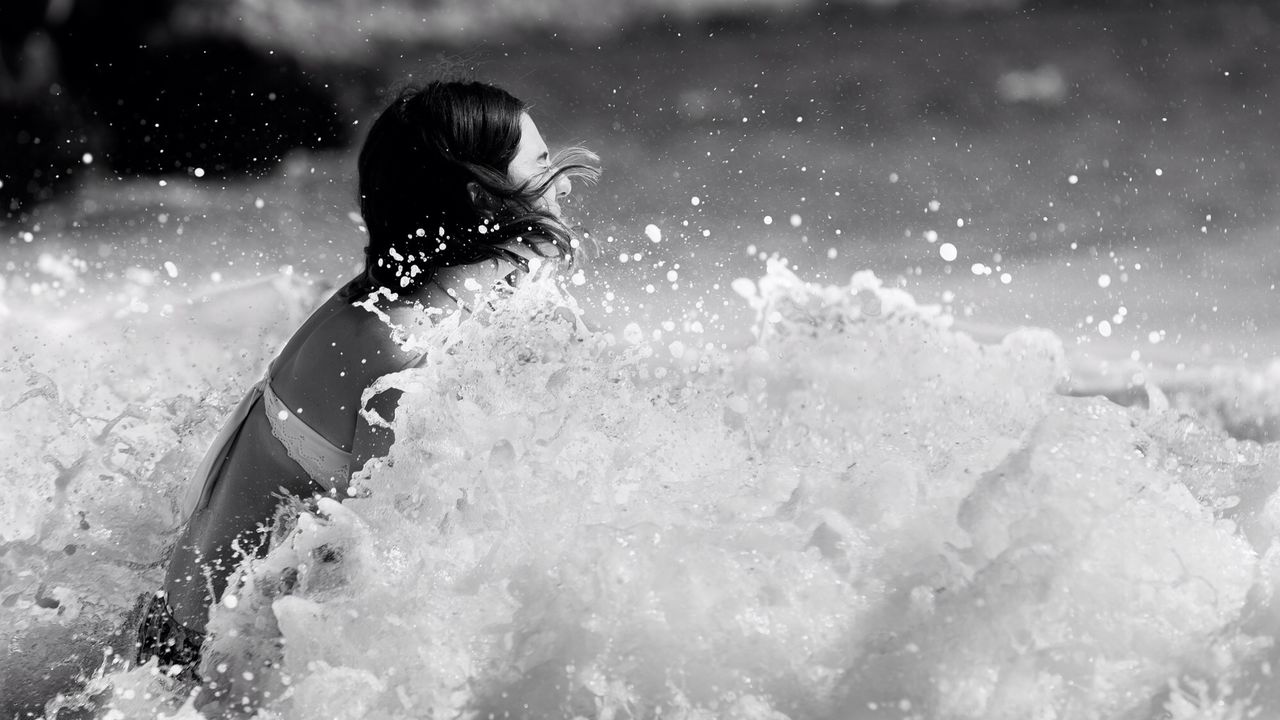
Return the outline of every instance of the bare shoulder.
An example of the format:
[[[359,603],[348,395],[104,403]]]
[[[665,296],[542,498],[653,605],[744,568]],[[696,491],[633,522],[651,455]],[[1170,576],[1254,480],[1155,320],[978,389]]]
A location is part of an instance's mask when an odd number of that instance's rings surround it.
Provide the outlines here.
[[[363,388],[381,376],[401,370],[417,361],[421,356],[421,344],[410,342],[413,338],[424,338],[445,313],[460,311],[457,302],[444,290],[433,285],[413,298],[384,294],[374,294],[357,299],[336,295],[330,300],[331,304],[318,320],[299,330],[305,336],[292,355],[299,368],[304,366],[328,376],[339,375],[341,385],[353,385]],[[304,370],[303,375],[317,376]]]
[[[416,351],[405,349],[406,338],[426,328],[425,317],[411,308],[391,307],[375,312],[364,307],[352,306],[340,326],[333,328],[339,336],[338,342],[345,338],[352,351],[359,355],[360,363],[357,373],[370,382],[383,375],[400,370],[416,358]]]
[[[349,303],[337,302],[322,315],[304,325],[286,347],[277,362],[276,374],[308,384],[322,379],[331,389],[336,386],[363,387],[376,378],[399,369],[412,359],[411,354],[403,349],[392,326],[394,319]]]
[[[398,305],[386,310],[388,328],[406,337],[417,335],[420,336],[430,330],[441,314],[441,312],[426,309],[419,305],[412,306]]]

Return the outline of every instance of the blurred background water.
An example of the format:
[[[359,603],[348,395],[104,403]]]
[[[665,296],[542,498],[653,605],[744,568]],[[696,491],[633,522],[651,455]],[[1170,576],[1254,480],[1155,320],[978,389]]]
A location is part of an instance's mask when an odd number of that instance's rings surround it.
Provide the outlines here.
[[[158,273],[167,260],[182,269],[179,285],[206,281],[215,264],[236,263],[246,275],[287,265],[337,282],[353,265],[362,241],[353,226],[353,146],[388,93],[448,65],[503,84],[530,101],[553,142],[583,141],[606,158],[607,180],[576,208],[604,246],[598,269],[633,312],[656,301],[642,292],[657,263],[680,264],[681,290],[655,283],[678,306],[721,300],[712,285],[761,270],[758,254],[781,254],[814,280],[840,279],[865,266],[981,325],[1041,325],[1108,357],[1266,362],[1273,354],[1277,334],[1266,313],[1276,275],[1276,148],[1267,129],[1274,102],[1275,15],[1266,4],[937,2],[933,3],[575,3],[400,2],[369,9],[358,3],[154,2],[136,18],[90,2],[54,3],[11,62],[10,103],[38,114],[6,139],[8,284],[59,282],[37,267],[39,254],[72,255],[103,268],[108,254]],[[643,229],[653,224],[663,243],[650,243]],[[9,290],[10,305],[28,293]]]
[[[152,586],[175,520],[168,502],[224,410],[319,295],[353,273],[363,244],[354,193],[354,155],[364,129],[396,89],[451,68],[499,83],[526,101],[551,145],[581,142],[602,154],[606,173],[599,187],[577,189],[567,211],[589,228],[601,248],[574,292],[593,321],[621,335],[634,323],[647,336],[732,350],[752,343],[755,312],[732,288],[734,279],[760,277],[770,256],[783,257],[803,280],[841,285],[862,268],[955,317],[957,328],[990,343],[1022,325],[1050,328],[1063,341],[1068,375],[1059,388],[1143,404],[1169,402],[1242,440],[1271,440],[1277,431],[1277,316],[1280,150],[1272,137],[1280,15],[1270,3],[936,1],[931,2],[661,1],[426,2],[163,0],[121,6],[77,0],[31,1],[0,8],[0,261],[0,323],[4,328],[5,493],[0,496],[0,621],[8,625],[2,716],[28,712],[101,662],[100,650],[134,595]],[[1263,475],[1256,458],[1231,477]]]

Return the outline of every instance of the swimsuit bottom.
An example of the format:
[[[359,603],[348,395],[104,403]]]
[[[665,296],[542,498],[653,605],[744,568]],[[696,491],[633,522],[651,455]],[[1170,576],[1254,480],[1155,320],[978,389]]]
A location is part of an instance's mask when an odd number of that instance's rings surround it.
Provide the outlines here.
[[[157,658],[161,672],[174,677],[181,681],[199,681],[198,671],[205,634],[185,627],[173,615],[163,593],[148,593],[140,598],[139,605],[144,605],[137,630],[137,645],[136,662],[141,666],[153,657]]]

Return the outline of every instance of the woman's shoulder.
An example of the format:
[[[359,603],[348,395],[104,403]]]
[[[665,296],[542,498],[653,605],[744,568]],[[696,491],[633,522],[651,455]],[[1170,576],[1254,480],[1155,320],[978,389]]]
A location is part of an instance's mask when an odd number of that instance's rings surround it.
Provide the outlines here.
[[[363,375],[371,380],[386,374],[398,371],[415,362],[421,353],[408,342],[412,336],[423,334],[431,325],[425,314],[413,308],[397,306],[371,308],[352,305],[346,311],[335,314],[331,327],[326,328],[325,334],[334,347],[342,348],[346,354],[359,356]]]
[[[398,327],[415,323],[413,315],[394,308],[365,307],[335,295],[323,310],[300,328],[281,353],[276,362],[276,374],[285,373],[297,377],[336,377],[362,386],[383,375],[399,370],[416,360],[415,352],[404,347]]]
[[[385,317],[374,332],[380,334],[380,343],[385,349],[386,369],[380,375],[398,371],[419,363],[424,355],[423,345],[428,335],[438,321],[439,313],[432,313],[420,307],[396,306],[388,309]]]

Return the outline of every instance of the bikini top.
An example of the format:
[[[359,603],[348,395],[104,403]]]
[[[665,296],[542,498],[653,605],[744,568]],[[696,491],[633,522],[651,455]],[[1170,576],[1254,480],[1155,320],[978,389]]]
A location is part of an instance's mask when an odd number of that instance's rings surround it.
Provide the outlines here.
[[[273,435],[285,450],[289,458],[295,462],[326,492],[346,493],[351,474],[352,454],[333,444],[303,420],[282,401],[271,386],[271,367],[247,393],[225,421],[221,431],[210,446],[188,485],[181,507],[183,521],[190,519],[195,512],[207,504],[228,454],[246,419],[260,398]],[[421,360],[416,357],[406,368]]]
[[[345,493],[350,479],[353,454],[333,444],[296,414],[280,399],[271,386],[271,367],[260,383],[264,407],[273,435],[285,449],[289,457],[297,463],[311,478],[327,492]],[[409,359],[399,370],[418,365],[426,358],[424,352]]]
[[[269,376],[262,380],[263,404],[273,435],[285,449],[289,457],[293,460],[318,484],[326,491],[345,492],[350,476],[352,454],[333,444],[289,409],[272,389]]]
[[[346,493],[351,474],[352,454],[336,446],[304,421],[282,401],[270,385],[275,363],[274,359],[260,380],[249,390],[229,416],[189,482],[181,504],[182,519],[185,523],[199,509],[207,504],[232,445],[257,401],[261,397],[272,434],[286,451],[287,455],[303,469],[311,479],[327,492]],[[424,351],[410,359],[399,370],[420,364],[427,356]]]
[[[335,446],[290,410],[270,386],[271,367],[244,396],[226,420],[189,482],[181,504],[183,522],[189,520],[196,511],[207,504],[233,444],[243,428],[245,422],[260,398],[273,435],[285,449],[289,457],[326,491],[335,490],[344,493],[350,474],[351,454]]]

